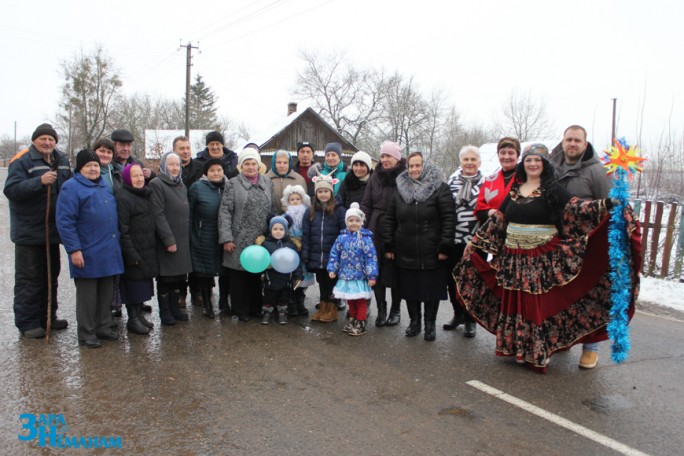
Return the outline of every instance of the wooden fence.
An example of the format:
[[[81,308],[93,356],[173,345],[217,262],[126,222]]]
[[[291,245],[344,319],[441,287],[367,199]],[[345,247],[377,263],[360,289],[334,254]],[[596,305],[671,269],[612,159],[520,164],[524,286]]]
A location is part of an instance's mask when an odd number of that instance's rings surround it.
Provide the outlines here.
[[[634,208],[642,224],[642,248],[643,262],[642,273],[647,276],[681,279],[682,274],[682,265],[684,258],[684,212],[681,206],[676,203],[665,204],[662,200],[658,202],[634,200]]]

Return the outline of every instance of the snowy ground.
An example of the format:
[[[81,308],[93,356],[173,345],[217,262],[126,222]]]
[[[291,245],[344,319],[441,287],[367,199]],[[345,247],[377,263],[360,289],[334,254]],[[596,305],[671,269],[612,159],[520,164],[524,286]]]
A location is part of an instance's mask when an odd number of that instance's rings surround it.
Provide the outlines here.
[[[665,312],[673,317],[684,318],[684,283],[670,280],[665,280],[649,277],[641,277],[641,285],[638,303],[638,307],[647,310],[651,309],[656,311],[653,306],[669,308],[674,312]]]

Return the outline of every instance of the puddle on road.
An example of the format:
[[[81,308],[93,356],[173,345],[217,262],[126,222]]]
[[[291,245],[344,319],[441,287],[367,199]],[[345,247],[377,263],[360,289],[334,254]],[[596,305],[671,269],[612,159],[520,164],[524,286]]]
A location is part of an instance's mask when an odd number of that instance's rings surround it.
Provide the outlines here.
[[[471,418],[471,419],[475,418],[475,414],[471,411],[460,407],[452,406],[454,407],[449,407],[441,409],[438,413],[438,415],[443,416],[451,415],[452,416],[461,416],[467,418]]]
[[[629,409],[633,407],[633,403],[623,396],[617,395],[608,395],[604,396],[600,396],[597,398],[583,401],[582,404],[589,407],[593,411],[601,413],[607,413]]]

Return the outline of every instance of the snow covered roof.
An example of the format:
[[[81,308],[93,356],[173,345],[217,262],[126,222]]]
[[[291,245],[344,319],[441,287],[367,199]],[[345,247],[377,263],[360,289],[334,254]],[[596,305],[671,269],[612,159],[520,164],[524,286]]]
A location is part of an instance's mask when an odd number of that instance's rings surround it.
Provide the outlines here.
[[[262,149],[282,149],[283,141],[287,146],[291,142],[294,151],[294,146],[300,139],[296,137],[296,127],[292,125],[303,117],[309,117],[309,119],[302,119],[303,123],[310,122],[312,118],[315,120],[314,124],[318,126],[317,130],[318,136],[326,139],[327,141],[318,140],[315,138],[307,136],[307,140],[312,141],[314,146],[321,147],[327,142],[331,142],[336,141],[342,144],[343,150],[355,152],[359,150],[343,136],[314,110],[310,106],[303,110],[294,112],[281,119],[276,120],[256,134],[252,135],[247,143],[255,143]],[[285,133],[291,126],[294,130],[290,132],[289,138],[285,139],[283,138],[289,135]],[[322,152],[323,149],[317,149],[315,152],[318,157],[318,152]]]

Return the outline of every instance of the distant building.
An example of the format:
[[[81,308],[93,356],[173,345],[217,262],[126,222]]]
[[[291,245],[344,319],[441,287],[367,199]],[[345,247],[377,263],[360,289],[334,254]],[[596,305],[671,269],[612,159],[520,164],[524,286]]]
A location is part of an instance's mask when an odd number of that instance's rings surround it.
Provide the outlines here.
[[[310,107],[298,113],[296,103],[289,103],[286,117],[277,123],[267,128],[261,133],[253,136],[249,141],[259,145],[262,155],[262,161],[270,169],[272,154],[283,149],[295,157],[297,143],[301,141],[308,141],[315,146],[315,157],[322,157],[325,144],[336,141],[342,145],[343,152],[342,157],[347,162],[358,149]]]

